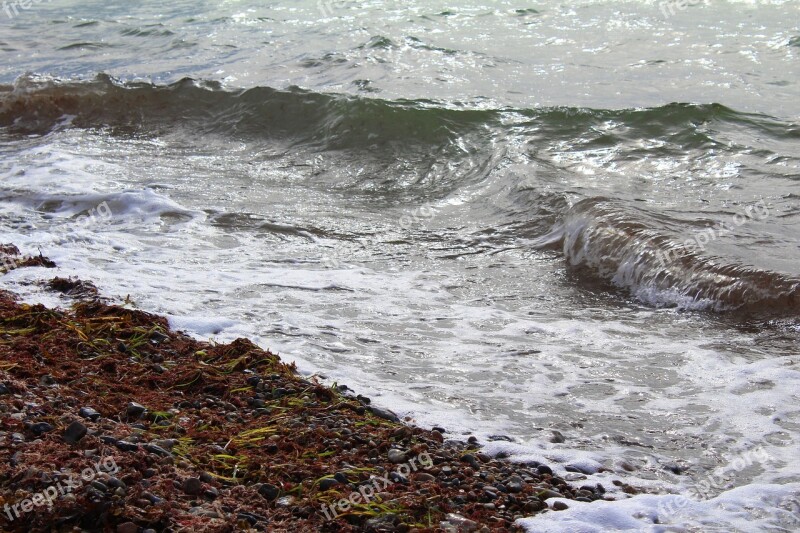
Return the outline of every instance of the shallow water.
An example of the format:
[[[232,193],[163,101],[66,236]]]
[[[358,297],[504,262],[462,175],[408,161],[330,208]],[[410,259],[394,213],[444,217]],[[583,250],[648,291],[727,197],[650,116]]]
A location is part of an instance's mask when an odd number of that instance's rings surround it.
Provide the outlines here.
[[[508,435],[516,444],[493,443],[497,450],[609,470],[591,476],[609,486],[612,479],[686,494],[720,471],[700,503],[677,513],[661,507],[665,500],[635,499],[616,508],[627,514],[656,513],[658,522],[709,531],[708,515],[724,530],[791,530],[797,495],[800,273],[800,143],[798,80],[800,7],[794,2],[709,2],[682,9],[640,2],[472,3],[459,8],[431,3],[356,2],[115,4],[53,0],[0,21],[0,222],[5,240],[49,256],[61,265],[60,272],[94,280],[105,293],[172,316],[173,325],[220,340],[247,335],[310,371],[347,384],[425,425],[442,424],[455,434]],[[577,508],[532,519],[533,530],[585,530],[599,518],[581,518]],[[2,284],[33,299],[52,299],[27,282],[53,273],[21,270],[2,277]],[[736,506],[748,499],[759,503],[742,515]],[[550,443],[554,429],[565,436],[564,443]]]

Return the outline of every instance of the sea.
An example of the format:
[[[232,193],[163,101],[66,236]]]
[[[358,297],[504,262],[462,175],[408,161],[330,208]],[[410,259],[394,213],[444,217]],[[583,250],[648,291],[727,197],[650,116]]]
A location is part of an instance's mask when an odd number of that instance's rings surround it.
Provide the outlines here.
[[[611,501],[582,503],[519,520],[529,532],[800,532],[800,2],[793,0],[461,0],[190,1],[6,0],[0,6],[0,240],[57,261],[58,269],[19,269],[0,276],[0,286],[28,300],[67,308],[72,301],[49,293],[38,283],[54,276],[87,278],[115,302],[168,316],[173,327],[218,343],[245,336],[328,385],[345,385],[417,425],[444,427],[448,438],[478,437],[488,452],[516,461],[541,460],[574,484],[603,484]]]

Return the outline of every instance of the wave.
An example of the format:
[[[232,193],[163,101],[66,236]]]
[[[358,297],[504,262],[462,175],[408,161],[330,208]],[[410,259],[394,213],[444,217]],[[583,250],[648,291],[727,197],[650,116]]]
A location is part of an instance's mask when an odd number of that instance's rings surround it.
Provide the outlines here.
[[[782,313],[787,311],[800,312],[800,280],[779,273],[733,264],[728,264],[714,258],[701,255],[684,244],[676,242],[655,229],[656,225],[646,223],[648,217],[607,198],[587,198],[574,204],[552,234],[540,240],[539,246],[560,245],[569,264],[573,267],[627,289],[640,300],[650,305],[721,311],[739,310],[756,312],[767,311]]]
[[[499,135],[508,136],[523,133],[537,137],[571,137],[611,121],[626,124],[626,138],[668,137],[685,148],[719,144],[698,130],[697,125],[712,122],[733,123],[783,137],[800,138],[800,128],[762,115],[742,113],[718,104],[694,104],[674,103],[654,108],[618,110],[558,107],[536,109],[482,108],[424,100],[393,100],[313,92],[294,87],[282,90],[265,87],[246,89],[227,89],[217,82],[186,78],[168,85],[120,81],[101,73],[91,80],[75,81],[27,74],[18,78],[13,85],[0,85],[0,126],[11,133],[42,134],[63,126],[67,116],[71,127],[93,128],[112,127],[119,132],[156,135],[177,127],[189,127],[194,134],[220,134],[240,137],[281,138],[312,144],[324,150],[362,149],[369,150],[394,145],[403,149],[449,145],[463,154],[466,148],[458,142],[469,133],[482,133],[487,145]]]

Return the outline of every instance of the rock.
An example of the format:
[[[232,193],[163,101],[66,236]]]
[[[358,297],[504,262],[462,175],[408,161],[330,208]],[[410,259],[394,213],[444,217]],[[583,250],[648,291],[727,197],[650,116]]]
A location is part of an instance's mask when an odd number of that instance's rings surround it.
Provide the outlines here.
[[[564,498],[564,496],[560,493],[551,489],[544,489],[546,490],[538,491],[537,496],[542,500],[546,500],[550,498]]]
[[[151,335],[151,341],[155,344],[160,344],[170,339],[168,336],[160,332],[156,331],[154,331]]]
[[[266,499],[270,501],[275,500],[280,494],[280,490],[277,486],[270,484],[263,484],[258,490],[259,494]]]
[[[37,437],[50,432],[54,429],[52,425],[46,422],[38,422],[40,423],[35,423],[28,426],[29,431]]]
[[[6,395],[11,393],[11,392],[7,385],[3,383],[0,383],[0,395]]]
[[[412,477],[414,480],[421,483],[434,481],[436,480],[435,476],[425,472],[418,472],[412,475]]]
[[[436,430],[432,431],[430,435],[432,439],[440,443],[444,442],[444,438],[441,432],[440,432]]]
[[[116,488],[120,488],[124,489],[127,488],[126,484],[117,478],[112,476],[108,478],[107,483],[110,487]]]
[[[202,482],[197,478],[189,478],[184,481],[182,489],[186,494],[194,496],[200,495],[202,492]]]
[[[470,436],[468,439],[468,443],[471,444],[476,444],[478,443],[478,439],[474,436]]]
[[[336,479],[330,478],[325,478],[319,481],[319,486],[320,490],[325,491],[329,490],[334,487],[340,484]]]
[[[171,452],[170,452],[159,446],[154,444],[144,444],[143,447],[147,452],[155,454],[160,456],[167,457],[171,457]]]
[[[506,487],[509,493],[518,493],[522,491],[524,487],[524,481],[520,477],[515,475],[509,478],[506,483]]]
[[[119,440],[114,442],[115,446],[122,451],[130,452],[139,450],[138,444],[123,440]]]
[[[478,525],[477,523],[462,516],[454,513],[450,513],[446,515],[447,524],[455,527],[459,533],[466,533],[473,532],[478,530]]]
[[[126,408],[126,413],[129,418],[139,419],[146,411],[145,407],[135,402],[130,402]]]
[[[74,444],[78,442],[86,435],[88,430],[86,426],[80,422],[74,421],[67,427],[63,435],[63,438],[67,443]]]
[[[551,444],[552,443],[564,443],[566,439],[563,434],[559,431],[555,430],[552,430],[552,435],[550,439]]]
[[[79,415],[83,418],[88,419],[94,421],[98,420],[101,416],[99,412],[90,407],[84,407],[79,410]]]
[[[124,522],[126,523],[119,524],[116,529],[117,533],[138,533],[139,527],[135,523],[131,522]]]
[[[395,464],[399,464],[405,462],[407,458],[407,453],[397,449],[393,448],[388,450],[388,457],[389,461]]]
[[[552,508],[557,511],[564,510],[568,509],[569,507],[567,504],[561,501],[557,501],[553,503]]]
[[[547,504],[537,498],[535,498],[530,500],[524,505],[523,510],[524,512],[531,513],[539,512],[548,508]]]
[[[478,460],[475,455],[467,453],[461,457],[461,461],[467,463],[475,469],[478,470],[480,469],[480,464]]]
[[[343,484],[349,483],[349,480],[346,475],[342,472],[338,472],[334,475],[334,479]]]
[[[47,374],[40,377],[39,384],[43,386],[52,386],[56,384],[55,380],[52,375]]]
[[[381,418],[394,422],[400,422],[399,418],[396,414],[391,411],[386,409],[382,409],[374,406],[368,406],[368,410],[374,415]]]
[[[549,466],[545,465],[538,465],[537,468],[538,473],[543,475],[547,474],[552,476],[553,475],[553,471],[552,470]]]
[[[578,473],[586,475],[591,475],[594,473],[591,469],[577,465],[566,465],[565,468],[568,472]]]

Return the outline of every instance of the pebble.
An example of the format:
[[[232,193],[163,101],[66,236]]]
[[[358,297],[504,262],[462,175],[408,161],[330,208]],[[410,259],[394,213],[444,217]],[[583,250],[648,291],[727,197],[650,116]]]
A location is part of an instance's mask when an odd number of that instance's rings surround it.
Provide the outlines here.
[[[446,515],[447,523],[448,524],[457,528],[457,531],[465,533],[473,532],[478,530],[478,525],[477,523],[462,516],[454,513],[450,513]]]
[[[545,465],[538,465],[537,468],[538,473],[543,475],[547,474],[552,476],[553,475],[553,471],[552,470],[549,466]]]
[[[101,416],[99,412],[90,407],[82,407],[79,411],[79,415],[83,418],[88,419],[94,421],[98,420]]]
[[[564,510],[568,509],[569,507],[567,504],[561,501],[556,501],[555,503],[554,501],[552,508],[557,511]]]
[[[400,422],[399,418],[396,414],[391,411],[386,409],[382,409],[374,406],[369,406],[368,409],[372,414],[378,417],[394,422]]]
[[[545,500],[551,498],[563,498],[564,496],[560,493],[551,489],[547,489],[540,491],[536,494],[540,499]]]
[[[278,497],[280,493],[280,489],[276,486],[271,484],[262,484],[258,491],[260,495],[270,501],[274,500]]]
[[[392,448],[388,452],[388,457],[389,461],[395,464],[399,464],[406,461],[407,455],[404,451]]]
[[[189,478],[184,481],[183,486],[183,490],[186,494],[195,496],[201,494],[202,490],[202,482],[197,478]]]
[[[46,433],[50,432],[54,429],[52,425],[46,422],[38,422],[40,423],[31,424],[28,428],[36,437],[40,436]]]
[[[466,454],[461,457],[461,461],[468,463],[471,466],[477,470],[480,469],[480,464],[477,459],[475,455],[471,454]]]
[[[116,529],[117,533],[138,533],[139,528],[135,523],[131,522],[124,522],[126,523],[119,524]]]
[[[339,485],[339,481],[335,479],[331,478],[325,478],[319,481],[319,486],[320,490],[325,491],[329,490],[335,486]]]
[[[536,498],[530,500],[524,505],[523,509],[525,512],[532,513],[538,512],[548,508],[547,504]]]
[[[0,395],[6,395],[11,393],[11,392],[7,385],[3,383],[0,383]]]
[[[141,417],[145,413],[146,409],[145,407],[135,402],[129,402],[126,408],[126,413],[128,417],[137,419]]]
[[[67,443],[74,444],[80,441],[86,435],[88,430],[86,426],[80,422],[74,421],[67,427],[64,433],[63,438]]]
[[[161,456],[166,457],[170,457],[172,453],[157,445],[153,444],[144,444],[143,447],[147,452],[155,454]]]
[[[565,436],[559,431],[555,430],[552,430],[552,435],[550,439],[551,444],[552,443],[564,443],[566,440]]]
[[[122,451],[130,452],[138,450],[139,446],[137,444],[127,441],[122,440],[118,440],[113,443],[116,447]]]

